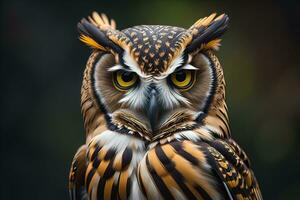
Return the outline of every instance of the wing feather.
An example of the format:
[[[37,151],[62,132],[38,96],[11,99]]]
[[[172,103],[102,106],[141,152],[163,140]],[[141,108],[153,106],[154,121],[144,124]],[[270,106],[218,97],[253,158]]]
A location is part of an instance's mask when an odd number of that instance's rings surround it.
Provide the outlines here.
[[[246,165],[241,157],[242,155],[244,159],[248,160],[243,150],[235,143],[236,147],[233,147],[229,144],[233,142],[232,138],[231,141],[219,140],[215,140],[206,145],[205,151],[208,158],[208,161],[211,165],[220,179],[224,182],[226,186],[226,190],[230,192],[229,196],[231,196],[235,199],[256,199],[260,200],[262,197],[259,187],[253,172],[250,167]],[[240,151],[236,152],[237,147]]]
[[[145,157],[147,172],[142,166],[144,162],[141,162],[138,172],[139,181],[143,192],[147,197],[155,192],[165,199],[219,199],[262,199],[259,188],[253,173],[249,167],[244,162],[244,153],[238,146],[232,147],[231,145],[232,141],[215,140],[211,141],[201,141],[195,142],[186,140],[174,141],[164,144],[159,144],[148,151]],[[151,182],[151,192],[146,185]],[[243,159],[239,157],[242,155]],[[238,152],[235,151],[239,148]]]
[[[86,158],[85,160],[86,152],[86,145],[82,145],[77,151],[73,159],[69,175],[69,190],[70,198],[71,200],[82,199],[87,199],[87,194],[85,188],[85,172],[87,167],[86,164]]]

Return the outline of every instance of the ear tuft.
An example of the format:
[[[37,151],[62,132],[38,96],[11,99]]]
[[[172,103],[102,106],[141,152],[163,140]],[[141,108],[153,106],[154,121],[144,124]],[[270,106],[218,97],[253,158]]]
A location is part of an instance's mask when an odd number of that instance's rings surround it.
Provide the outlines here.
[[[216,51],[219,50],[219,49],[221,45],[221,39],[214,39],[216,40],[212,40],[206,44],[203,44],[203,50],[212,50]]]
[[[107,16],[103,13],[101,13],[101,17],[97,12],[94,11],[91,16],[88,17],[89,21],[96,26],[102,29],[108,28],[109,29],[116,30],[116,24],[114,20],[113,19],[109,20]]]
[[[215,13],[214,13],[209,16],[198,20],[195,24],[191,26],[188,30],[191,34],[193,38],[191,42],[187,46],[185,51],[188,53],[196,53],[202,50],[218,50],[220,43],[221,39],[220,38],[224,33],[227,30],[228,26],[229,19],[227,15],[223,14],[217,17]]]
[[[80,35],[79,39],[84,43],[94,49],[98,49],[104,51],[114,53],[121,53],[122,49],[119,45],[119,44],[114,41],[110,40],[116,35],[120,36],[120,34],[116,29],[115,31],[116,25],[113,19],[109,21],[109,20],[106,15],[102,14],[101,17],[98,13],[94,12],[93,11],[92,16],[88,17],[88,20],[84,19],[81,20],[78,24],[78,30],[80,34]]]
[[[94,49],[99,49],[103,51],[106,51],[106,49],[95,41],[95,40],[90,37],[83,34],[81,34],[79,38],[79,40],[86,44],[88,46]]]

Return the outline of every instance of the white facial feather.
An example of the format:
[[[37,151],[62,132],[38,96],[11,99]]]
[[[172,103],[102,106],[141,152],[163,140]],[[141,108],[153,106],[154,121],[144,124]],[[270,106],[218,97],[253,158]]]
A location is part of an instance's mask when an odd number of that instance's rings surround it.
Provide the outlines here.
[[[173,73],[176,69],[182,65],[184,60],[183,61],[183,57],[182,53],[172,61],[167,71],[166,71],[158,77],[154,77],[157,79],[163,79],[167,77],[169,75]]]
[[[127,51],[125,51],[123,57],[124,64],[130,68],[131,70],[139,75],[139,77],[144,78],[150,77],[146,75],[145,76],[144,72],[142,72],[136,61],[135,61]]]
[[[170,88],[168,84],[166,79],[163,79],[162,81],[161,79],[157,85],[157,87],[160,93],[159,100],[167,109],[171,109],[175,107],[180,105],[180,103],[182,103],[188,105],[191,103],[186,98],[181,95],[175,90]]]
[[[118,64],[116,65],[115,65],[109,68],[108,71],[111,71],[112,73],[112,71],[125,70],[125,69],[122,65]]]
[[[199,69],[190,64],[188,64],[184,65],[181,69],[192,70],[199,70]]]
[[[147,92],[147,88],[149,84],[147,82],[141,81],[140,80],[140,85],[137,87],[129,90],[119,102],[120,103],[125,103],[132,108],[143,108],[144,105],[147,100],[146,94],[145,93]]]

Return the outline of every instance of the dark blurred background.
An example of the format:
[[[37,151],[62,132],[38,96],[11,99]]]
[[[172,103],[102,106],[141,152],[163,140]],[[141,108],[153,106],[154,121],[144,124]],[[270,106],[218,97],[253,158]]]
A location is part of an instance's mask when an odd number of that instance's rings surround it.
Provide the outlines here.
[[[79,42],[76,25],[81,18],[87,16],[94,10],[105,13],[116,20],[119,29],[141,24],[161,24],[181,26],[187,28],[200,18],[214,12],[227,13],[231,19],[230,30],[224,35],[221,50],[217,53],[224,68],[227,82],[227,100],[233,136],[248,153],[265,199],[298,199],[300,186],[299,173],[300,165],[298,145],[300,141],[300,110],[299,35],[299,15],[300,7],[298,1],[283,1],[263,2],[249,1],[243,3],[239,1],[200,1],[193,0],[177,1],[164,0],[140,1],[108,1],[100,0],[78,1],[45,1],[12,0],[1,2],[1,149],[1,199],[68,199],[67,180],[70,163],[75,151],[85,140],[80,109],[80,91],[82,75],[90,50]]]

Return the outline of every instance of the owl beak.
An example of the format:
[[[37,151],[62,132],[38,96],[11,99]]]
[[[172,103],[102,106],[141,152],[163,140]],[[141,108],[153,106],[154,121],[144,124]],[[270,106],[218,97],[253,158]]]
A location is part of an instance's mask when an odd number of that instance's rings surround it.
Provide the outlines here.
[[[156,131],[157,126],[158,114],[159,109],[157,98],[157,93],[156,89],[151,89],[150,94],[150,96],[147,108],[147,116],[149,120],[152,132],[152,133]]]

